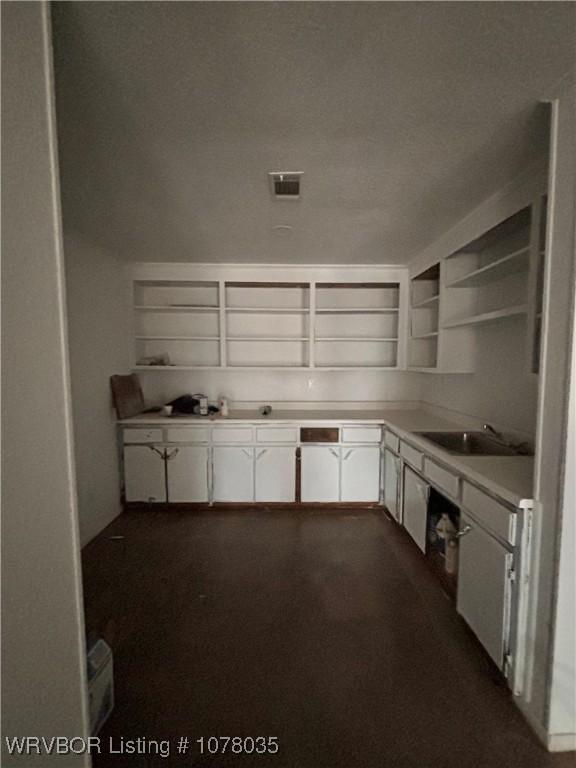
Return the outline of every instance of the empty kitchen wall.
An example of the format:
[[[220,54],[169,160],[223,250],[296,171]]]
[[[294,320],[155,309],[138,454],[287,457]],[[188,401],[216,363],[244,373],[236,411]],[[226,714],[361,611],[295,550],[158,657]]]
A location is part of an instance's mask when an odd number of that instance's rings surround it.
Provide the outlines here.
[[[473,416],[506,430],[521,432],[533,437],[535,432],[537,403],[538,377],[529,371],[526,316],[520,316],[507,319],[500,323],[475,329],[477,370],[474,374],[458,375],[422,375],[422,399],[431,404]]]
[[[116,438],[116,417],[110,394],[109,377],[113,374],[129,372],[128,332],[130,313],[123,277],[123,265],[114,254],[76,235],[66,232],[66,209],[64,209],[64,247],[66,271],[70,358],[79,516],[81,541],[84,545],[121,512],[119,465]]]
[[[363,405],[370,401],[376,404],[389,401],[402,402],[419,401],[421,380],[419,374],[389,371],[229,371],[223,372],[140,372],[145,396],[149,401],[156,403],[164,402],[181,394],[203,392],[216,401],[219,396],[225,396],[237,403],[266,403],[279,404],[293,402],[316,403],[320,409],[327,401]]]
[[[53,737],[57,735],[87,737],[88,729],[85,645],[70,405],[58,176],[54,130],[50,29],[47,3],[2,3],[2,304],[3,357],[2,376],[3,411],[2,502],[2,737]],[[89,766],[89,755],[47,755],[7,756],[3,739],[2,766]]]

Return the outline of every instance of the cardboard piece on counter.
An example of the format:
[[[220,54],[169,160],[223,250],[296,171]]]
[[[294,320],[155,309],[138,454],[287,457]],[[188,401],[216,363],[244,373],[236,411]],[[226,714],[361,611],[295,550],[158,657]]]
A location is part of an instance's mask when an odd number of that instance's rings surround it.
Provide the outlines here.
[[[129,418],[140,414],[145,410],[145,406],[143,394],[139,379],[135,373],[130,375],[114,375],[110,377],[110,381],[114,405],[119,419]]]

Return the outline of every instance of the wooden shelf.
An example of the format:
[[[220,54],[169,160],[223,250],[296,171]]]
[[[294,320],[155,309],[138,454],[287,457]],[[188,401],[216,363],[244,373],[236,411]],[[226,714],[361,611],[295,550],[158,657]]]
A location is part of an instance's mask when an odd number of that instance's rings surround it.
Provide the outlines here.
[[[347,313],[366,314],[378,314],[395,313],[399,312],[399,308],[375,308],[365,307],[363,308],[316,308],[316,314],[343,314]]]
[[[268,342],[296,342],[300,341],[307,342],[310,340],[308,336],[297,336],[293,337],[281,336],[274,337],[266,336],[227,336],[226,339],[229,342],[243,341],[250,342],[259,342],[263,341]]]
[[[448,283],[446,288],[457,287],[475,287],[499,280],[509,275],[518,273],[527,270],[528,266],[529,247],[526,246],[513,252]]]
[[[321,342],[389,342],[398,343],[398,337],[353,337],[339,336],[337,337],[316,337],[314,341]]]
[[[435,303],[439,301],[439,294],[430,297],[424,300],[417,302],[419,303],[412,304],[412,309],[424,308]]]
[[[148,305],[138,305],[134,306],[135,311],[165,312],[219,312],[219,307],[209,306],[176,305],[160,305],[156,306]]]
[[[137,340],[146,341],[220,341],[220,336],[177,336],[165,335],[151,336],[137,335],[133,338]]]
[[[445,323],[443,327],[447,329],[470,325],[476,325],[494,322],[510,317],[527,314],[529,307],[525,304],[513,306],[452,321]]]
[[[430,339],[434,338],[438,336],[438,331],[432,331],[422,334],[413,335],[412,334],[411,339],[419,340],[426,339]]]
[[[270,307],[226,307],[226,312],[243,313],[254,313],[287,314],[308,314],[311,310],[308,308],[292,308]]]

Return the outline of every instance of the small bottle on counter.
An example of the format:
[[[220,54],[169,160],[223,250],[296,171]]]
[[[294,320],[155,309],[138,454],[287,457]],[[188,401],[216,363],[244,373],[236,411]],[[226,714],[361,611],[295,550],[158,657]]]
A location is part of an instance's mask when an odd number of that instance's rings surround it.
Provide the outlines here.
[[[220,414],[222,417],[227,417],[229,414],[229,407],[227,398],[223,397],[222,396],[219,400]]]

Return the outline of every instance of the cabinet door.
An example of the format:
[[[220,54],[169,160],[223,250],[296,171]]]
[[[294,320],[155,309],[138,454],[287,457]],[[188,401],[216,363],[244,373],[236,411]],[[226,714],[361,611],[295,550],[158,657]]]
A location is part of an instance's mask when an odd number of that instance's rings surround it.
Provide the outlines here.
[[[339,502],[339,467],[340,461],[339,448],[325,446],[301,446],[301,502]]]
[[[255,458],[255,500],[262,502],[295,502],[295,475],[296,453],[295,447],[266,446],[257,448]]]
[[[213,500],[219,502],[249,502],[254,501],[254,452],[252,447],[222,446],[214,446],[213,451]]]
[[[380,493],[380,460],[381,456],[379,444],[371,446],[361,446],[350,448],[344,447],[340,450],[342,455],[341,464],[341,501],[358,502],[378,502]]]
[[[137,445],[124,447],[124,466],[125,498],[127,502],[166,502],[165,462],[163,455],[163,449],[150,445]]]
[[[167,449],[167,456],[168,498],[169,502],[208,502],[208,447],[192,446],[178,446],[180,447]]]
[[[513,555],[469,516],[462,512],[460,526],[461,532],[468,531],[459,539],[459,559],[457,609],[472,629],[481,643],[498,666],[502,669],[509,630],[511,588],[510,573]]]
[[[403,524],[413,539],[422,551],[425,552],[426,544],[427,512],[429,489],[429,485],[416,473],[408,467],[404,467],[403,519]]]
[[[400,513],[399,494],[400,459],[395,454],[388,450],[384,450],[384,503],[391,515],[399,522],[401,517]]]

